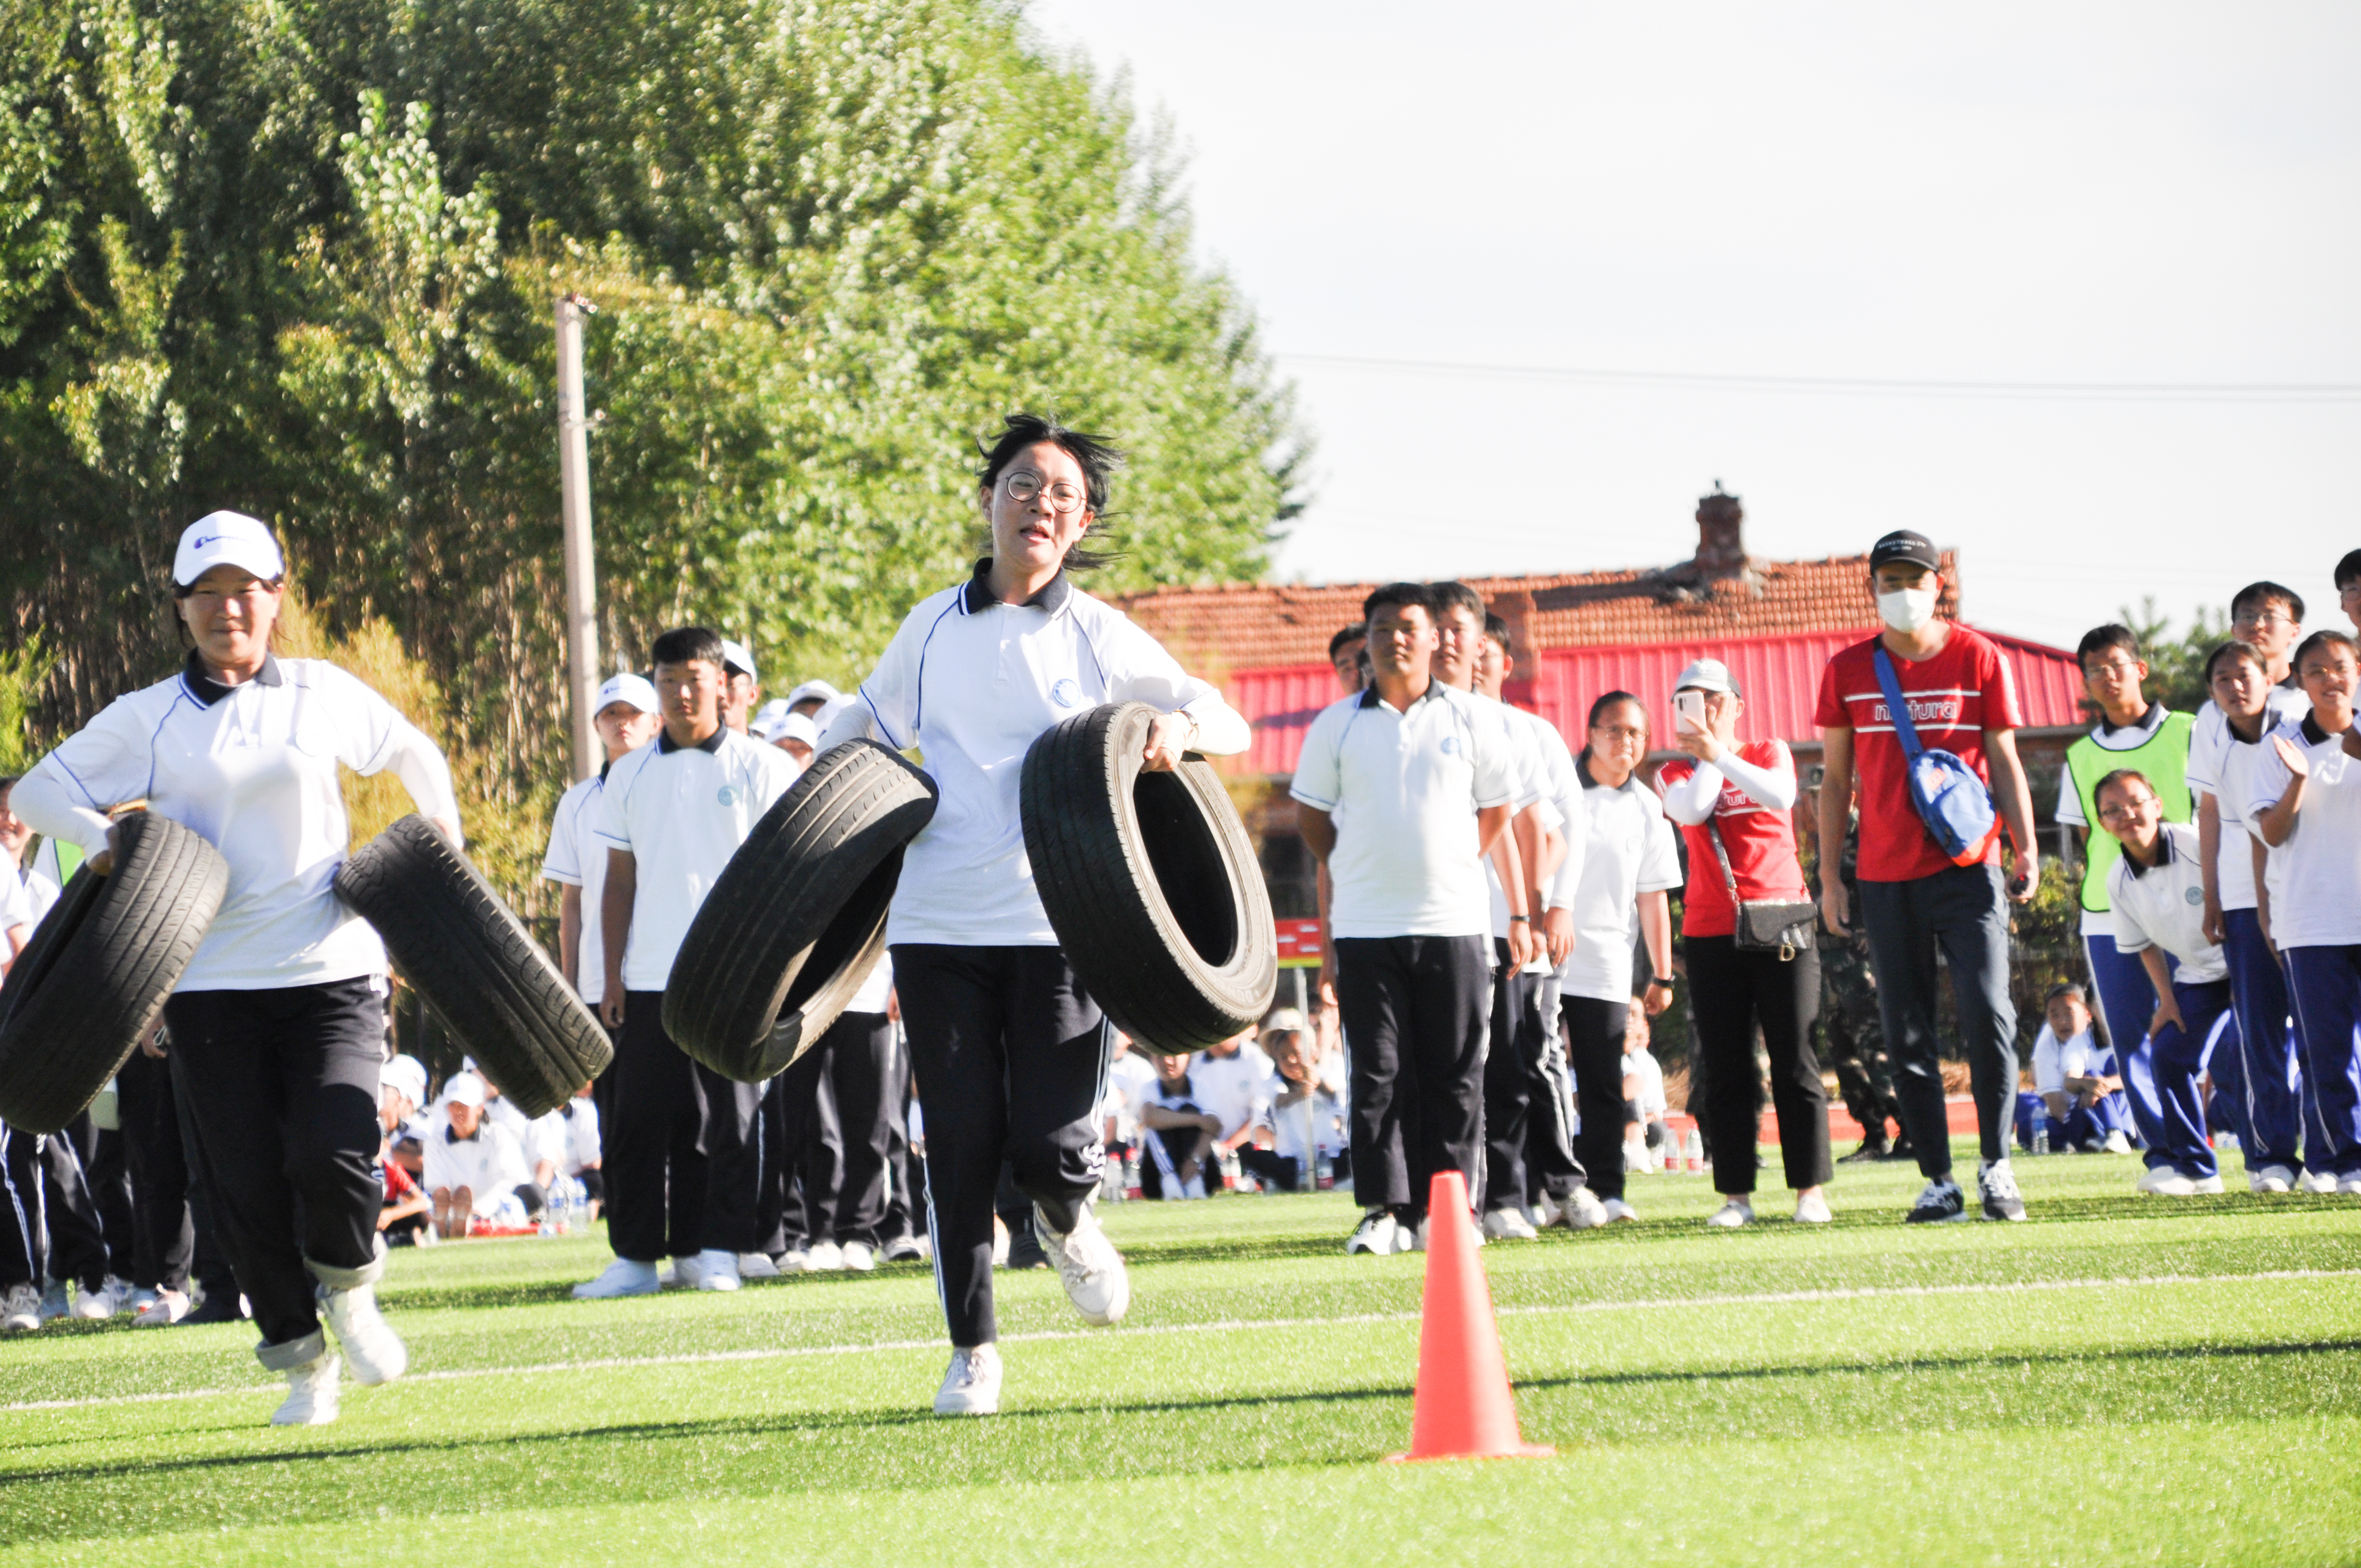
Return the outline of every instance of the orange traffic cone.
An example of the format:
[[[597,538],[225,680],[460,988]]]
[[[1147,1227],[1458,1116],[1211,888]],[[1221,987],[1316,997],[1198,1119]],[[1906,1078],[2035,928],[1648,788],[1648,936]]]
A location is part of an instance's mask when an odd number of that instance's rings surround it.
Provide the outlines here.
[[[1551,1455],[1555,1449],[1522,1442],[1503,1358],[1463,1175],[1452,1170],[1437,1173],[1432,1179],[1420,1355],[1411,1451],[1389,1456],[1389,1461]]]

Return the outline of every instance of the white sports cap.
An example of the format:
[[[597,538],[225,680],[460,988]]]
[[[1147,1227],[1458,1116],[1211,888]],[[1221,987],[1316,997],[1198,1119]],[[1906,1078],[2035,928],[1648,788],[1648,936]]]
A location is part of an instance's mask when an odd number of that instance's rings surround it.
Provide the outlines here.
[[[1736,694],[1739,688],[1726,665],[1719,660],[1705,658],[1694,661],[1685,667],[1675,683],[1675,691],[1687,690]]]
[[[238,512],[221,510],[208,514],[185,528],[178,544],[172,571],[176,586],[191,586],[209,569],[225,565],[241,567],[268,581],[284,576],[285,561],[269,528],[260,521]]]
[[[659,698],[651,682],[637,674],[622,673],[609,678],[599,687],[593,711],[595,716],[618,701],[628,703],[644,713],[653,714],[660,711]]]
[[[380,1081],[382,1086],[398,1090],[415,1105],[423,1104],[427,1097],[427,1072],[423,1064],[408,1055],[396,1055],[381,1066]]]
[[[446,1105],[456,1103],[464,1104],[479,1109],[485,1104],[485,1090],[481,1080],[470,1073],[463,1072],[455,1075],[445,1082],[441,1102]]]
[[[789,740],[799,740],[817,753],[819,741],[819,732],[811,717],[790,712],[778,720],[765,739],[775,745]]]
[[[788,694],[785,702],[790,707],[806,700],[816,698],[827,703],[836,702],[842,695],[829,683],[819,680],[811,680],[800,684]]]
[[[759,679],[753,657],[743,643],[725,639],[721,643],[725,670],[733,670],[751,678]]]

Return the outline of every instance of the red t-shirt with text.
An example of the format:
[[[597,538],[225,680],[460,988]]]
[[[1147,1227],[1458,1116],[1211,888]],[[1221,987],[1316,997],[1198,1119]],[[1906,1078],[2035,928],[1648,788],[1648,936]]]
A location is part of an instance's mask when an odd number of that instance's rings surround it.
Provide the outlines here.
[[[1814,721],[1823,729],[1850,728],[1854,737],[1854,762],[1861,813],[1860,880],[1882,882],[1916,880],[1949,869],[1952,863],[1929,835],[1911,799],[1904,753],[1879,684],[1873,660],[1877,638],[1840,650],[1825,668]],[[1982,730],[2022,729],[2024,718],[2009,661],[1993,641],[1955,622],[1942,648],[1924,662],[1893,658],[1894,671],[1922,745],[1956,753],[1990,784],[1990,773],[1982,744]],[[1985,861],[1997,861],[1997,837]]]
[[[1791,814],[1756,803],[1736,784],[1725,780],[1714,815],[1741,901],[1808,902],[1810,897],[1798,861]],[[1682,930],[1686,937],[1719,937],[1736,933],[1736,913],[1706,825],[1681,825],[1690,867],[1684,902]],[[1741,761],[1772,772],[1794,767],[1786,745],[1775,739],[1741,743],[1734,749]],[[1664,764],[1659,775],[1660,788],[1667,791],[1694,774],[1696,762],[1685,755]]]

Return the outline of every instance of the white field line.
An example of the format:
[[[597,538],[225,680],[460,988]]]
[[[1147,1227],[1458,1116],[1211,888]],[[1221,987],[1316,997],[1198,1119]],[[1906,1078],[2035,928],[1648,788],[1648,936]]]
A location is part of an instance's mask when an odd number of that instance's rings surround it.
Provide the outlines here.
[[[2212,1275],[2175,1275],[1900,1287],[1872,1287],[1505,1307],[1497,1309],[1497,1316],[1540,1316],[1729,1306],[1770,1306],[1882,1299],[1904,1299],[2168,1286],[2336,1279],[2361,1277],[2361,1269],[2299,1269]],[[942,1350],[946,1342],[939,1338],[637,1356],[619,1356],[409,1374],[403,1382],[417,1383],[674,1365],[721,1364],[840,1355]],[[1177,1334],[1416,1322],[1422,1314],[1409,1311],[1285,1319],[1224,1320],[1130,1328],[1043,1331],[1001,1336],[1001,1343],[1122,1339]],[[226,1387],[0,1404],[0,1413],[123,1406],[277,1392],[282,1386],[275,1381]]]

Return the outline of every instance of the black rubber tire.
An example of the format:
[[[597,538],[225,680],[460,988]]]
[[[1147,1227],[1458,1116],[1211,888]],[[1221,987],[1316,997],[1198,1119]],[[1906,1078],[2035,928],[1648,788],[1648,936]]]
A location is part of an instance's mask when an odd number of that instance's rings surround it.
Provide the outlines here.
[[[664,993],[663,1017],[669,1036],[695,1060],[740,1081],[760,1082],[785,1069],[837,1019],[884,951],[885,920],[907,843],[931,820],[939,796],[934,782],[895,752],[870,740],[841,744],[818,756],[752,830],[706,896],[675,957]]]
[[[532,1118],[555,1111],[612,1061],[612,1047],[603,1028],[530,932],[449,839],[426,817],[414,814],[401,818],[347,859],[334,879],[337,896],[377,928],[396,968],[511,1102]]]
[[[195,831],[161,816],[140,810],[125,815],[115,826],[114,871],[103,877],[85,868],[77,873],[37,928],[0,992],[0,1119],[28,1134],[57,1133],[81,1114],[134,1049],[185,970],[226,893],[229,867],[217,850]]]
[[[1021,782],[1022,826],[1038,890],[1067,958],[1086,992],[1126,1033],[1148,1048],[1175,1053],[1198,1049],[1258,1025],[1277,989],[1276,934],[1263,876],[1250,839],[1219,776],[1202,758],[1189,757],[1176,773],[1143,773],[1139,764],[1155,709],[1145,703],[1108,704],[1067,719],[1036,740],[1026,757]]]

